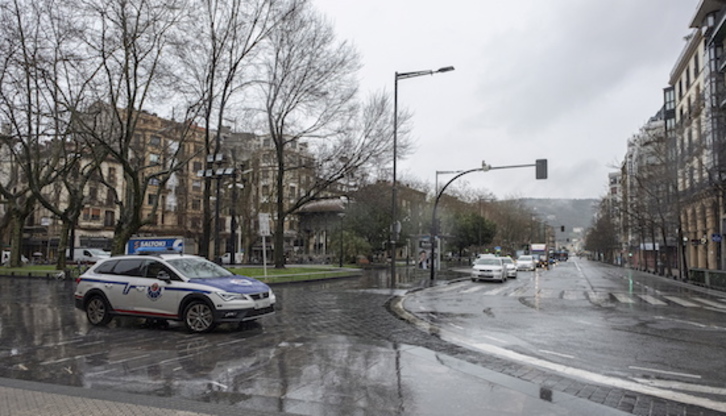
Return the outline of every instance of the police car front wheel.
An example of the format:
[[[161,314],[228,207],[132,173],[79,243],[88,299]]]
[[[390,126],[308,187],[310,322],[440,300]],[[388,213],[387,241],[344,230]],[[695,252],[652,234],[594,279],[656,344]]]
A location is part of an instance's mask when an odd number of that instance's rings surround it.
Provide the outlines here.
[[[216,327],[216,323],[214,321],[214,312],[211,306],[202,300],[194,300],[185,308],[183,317],[186,328],[192,332],[199,333],[208,332],[212,330]]]

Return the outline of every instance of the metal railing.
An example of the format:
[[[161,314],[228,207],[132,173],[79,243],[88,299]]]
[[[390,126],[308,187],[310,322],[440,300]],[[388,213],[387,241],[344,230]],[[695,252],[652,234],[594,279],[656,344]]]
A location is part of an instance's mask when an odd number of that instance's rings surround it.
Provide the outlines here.
[[[718,290],[726,291],[726,271],[701,269],[689,269],[689,282],[696,285]]]

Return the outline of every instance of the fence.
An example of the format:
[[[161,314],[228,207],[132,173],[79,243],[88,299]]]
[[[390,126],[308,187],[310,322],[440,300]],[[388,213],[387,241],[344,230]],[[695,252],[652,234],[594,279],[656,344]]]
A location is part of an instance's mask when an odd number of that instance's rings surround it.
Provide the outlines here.
[[[726,271],[701,269],[689,269],[689,282],[696,285],[718,290],[726,291]]]

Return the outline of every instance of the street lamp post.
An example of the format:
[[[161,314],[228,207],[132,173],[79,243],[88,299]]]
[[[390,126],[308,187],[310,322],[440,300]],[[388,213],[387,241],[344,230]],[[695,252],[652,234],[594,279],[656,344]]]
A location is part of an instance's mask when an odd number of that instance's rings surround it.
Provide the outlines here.
[[[219,263],[220,261],[220,236],[222,229],[220,221],[220,201],[221,195],[220,191],[222,178],[226,176],[231,176],[236,174],[236,168],[213,167],[213,162],[221,163],[225,161],[221,153],[216,155],[208,155],[208,164],[209,168],[205,170],[201,170],[197,172],[197,176],[212,179],[216,179],[215,207],[214,220],[215,225],[214,234],[214,257],[213,261]]]
[[[339,218],[339,267],[342,268],[343,266],[344,255],[343,252],[344,248],[343,241],[344,236],[343,235],[343,219],[345,214],[344,213],[340,213],[338,214]]]
[[[393,139],[393,159],[392,182],[392,205],[391,210],[392,222],[390,232],[391,262],[391,277],[395,279],[396,273],[396,245],[400,229],[400,225],[397,220],[397,138],[398,116],[398,82],[399,80],[452,71],[455,69],[452,65],[434,70],[429,70],[406,72],[395,72],[394,85],[394,96]]]

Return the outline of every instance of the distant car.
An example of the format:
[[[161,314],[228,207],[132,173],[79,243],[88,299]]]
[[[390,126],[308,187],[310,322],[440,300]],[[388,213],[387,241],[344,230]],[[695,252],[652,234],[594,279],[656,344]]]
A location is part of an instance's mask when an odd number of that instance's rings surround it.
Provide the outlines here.
[[[517,266],[510,256],[504,256],[500,257],[507,270],[507,278],[516,278],[517,276]]]
[[[523,255],[518,258],[516,262],[517,270],[526,271],[534,271],[536,267],[535,261],[533,257],[529,255]]]
[[[475,258],[472,262],[472,265],[474,265],[476,261],[476,260],[480,259],[485,258],[493,258],[498,257],[494,254],[490,253],[481,253],[477,255],[476,259]]]
[[[471,281],[486,280],[496,280],[504,283],[507,279],[507,269],[501,258],[493,256],[491,257],[484,257],[477,259],[474,263],[471,274]]]
[[[76,279],[75,308],[85,311],[88,321],[93,325],[105,325],[116,315],[131,316],[163,321],[170,320],[182,321],[190,332],[196,333],[212,331],[219,323],[229,322],[236,323],[253,320],[273,314],[276,298],[268,285],[250,277],[236,275],[224,268],[199,256],[176,254],[121,255],[100,261]]]

